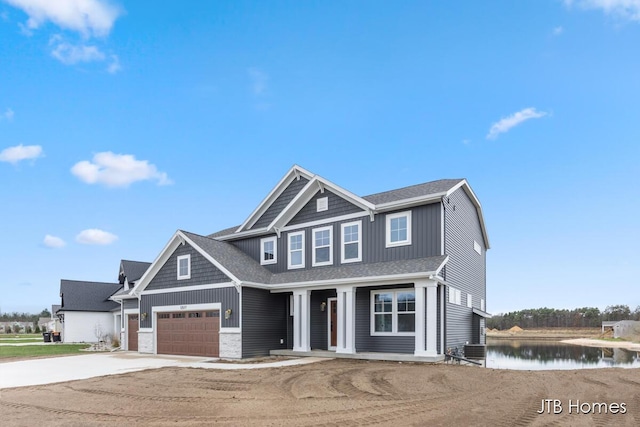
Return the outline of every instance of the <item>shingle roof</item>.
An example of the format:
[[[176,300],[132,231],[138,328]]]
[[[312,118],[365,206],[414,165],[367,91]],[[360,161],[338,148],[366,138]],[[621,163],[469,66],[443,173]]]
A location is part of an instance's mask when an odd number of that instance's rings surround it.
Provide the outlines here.
[[[52,305],[52,307],[51,311],[52,315],[55,315],[57,311],[61,308],[61,305]]]
[[[62,306],[60,311],[85,311],[108,312],[120,306],[119,304],[108,299],[113,294],[121,288],[121,285],[117,283],[108,283],[67,280],[63,279],[60,284],[60,292],[62,299]]]
[[[239,225],[237,226],[231,227],[218,231],[207,236],[207,237],[212,238],[220,237],[222,236],[226,236],[234,233],[240,226]]]
[[[231,244],[185,231],[181,231],[195,244],[217,261],[232,274],[241,281],[263,284],[279,284],[346,279],[353,279],[377,276],[385,276],[418,273],[432,273],[438,270],[447,257],[443,256],[436,256],[424,258],[392,261],[368,264],[353,264],[330,267],[323,267],[306,270],[297,270],[274,274],[261,265],[254,259]]]
[[[441,180],[433,181],[384,192],[374,194],[362,197],[366,200],[375,204],[380,204],[393,202],[408,199],[446,192],[463,180],[464,179],[443,179]]]
[[[124,274],[127,278],[129,284],[132,284],[139,280],[146,271],[152,264],[148,262],[143,262],[126,260],[122,260],[121,262],[124,272]]]

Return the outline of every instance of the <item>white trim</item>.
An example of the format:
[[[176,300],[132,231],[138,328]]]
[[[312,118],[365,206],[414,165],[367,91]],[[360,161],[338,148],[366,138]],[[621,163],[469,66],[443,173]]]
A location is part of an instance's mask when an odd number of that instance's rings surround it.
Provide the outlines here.
[[[191,278],[191,263],[190,254],[185,254],[187,255],[181,255],[177,257],[177,280],[186,280]],[[187,274],[183,275],[180,274],[180,267],[181,261],[186,259],[187,261]]]
[[[448,301],[450,304],[461,305],[461,291],[458,289],[451,286],[449,286],[449,296]]]
[[[157,354],[157,346],[158,342],[157,335],[157,313],[176,312],[182,312],[218,310],[219,312],[219,329],[222,329],[222,321],[223,317],[222,308],[222,303],[207,303],[205,304],[191,304],[164,306],[153,306],[151,315],[152,323],[152,328],[144,328],[144,331],[140,327],[139,332],[149,332],[153,332],[153,354]]]
[[[404,211],[386,215],[386,228],[385,232],[386,238],[386,248],[392,247],[410,245],[412,244],[412,211]],[[404,240],[400,240],[393,242],[391,240],[391,220],[401,218],[406,216],[406,228],[407,238]]]
[[[305,256],[306,258],[305,250],[305,231],[303,231],[288,233],[287,236],[287,265],[288,269],[296,269],[305,268]],[[301,251],[301,264],[297,265],[292,265],[291,260],[291,237],[296,236],[302,236],[301,243],[301,249],[295,249],[295,251]]]
[[[362,262],[362,242],[363,238],[362,233],[362,221],[353,221],[355,222],[344,223],[340,224],[341,230],[340,239],[340,243],[341,263],[343,264],[357,262]],[[345,227],[351,227],[356,225],[358,228],[358,238],[357,242],[345,242]],[[345,247],[346,243],[351,244],[357,243],[358,253],[358,257],[350,259],[345,259]]]
[[[397,298],[397,293],[408,292],[414,292],[414,312],[407,312],[407,314],[414,313],[414,319],[418,315],[417,310],[418,307],[415,305],[417,288],[413,288],[391,289],[378,289],[370,291],[370,336],[415,336],[416,331],[410,332],[398,332],[398,321]],[[375,305],[374,294],[392,293],[392,310],[390,314],[392,315],[392,332],[379,332],[375,331]]]
[[[466,178],[446,192],[445,196],[448,197],[458,189],[462,187],[471,200],[471,202],[475,205],[478,217],[480,224],[483,237],[485,241],[485,248],[490,250],[490,245],[488,236],[485,225],[484,218],[481,205],[477,197],[466,180]]]
[[[297,230],[297,229],[314,227],[316,226],[334,223],[347,220],[365,217],[369,216],[369,213],[365,212],[359,212],[335,217],[328,218],[287,226],[282,227],[281,231]]]
[[[316,199],[316,212],[320,212],[327,211],[328,209],[328,197],[324,197]]]
[[[262,265],[277,264],[277,236],[273,236],[260,239],[260,264]],[[273,259],[269,260],[265,260],[264,257],[265,252],[264,248],[264,244],[269,242],[273,243]]]
[[[312,229],[312,267],[320,266],[333,265],[333,225]],[[329,231],[329,244],[321,246],[316,246],[317,241],[316,238],[316,233],[324,231]],[[329,252],[329,261],[324,261],[318,262],[316,258],[317,256],[316,249],[322,248],[326,248],[328,246]]]
[[[222,327],[221,325],[219,332],[219,333],[223,334],[222,333],[234,334],[241,333],[242,331],[240,327]],[[222,316],[224,315],[222,312]]]
[[[466,301],[468,309],[469,308],[473,308],[473,305],[472,294],[467,293],[467,301]]]
[[[378,204],[376,206],[376,212],[381,213],[394,210],[408,208],[415,206],[437,202],[439,200],[448,193],[444,192],[439,192],[441,193],[430,194],[425,196],[421,196],[390,202]]]
[[[335,301],[336,307],[336,314],[337,312],[337,297],[331,297],[327,299],[327,340],[328,338],[327,345],[327,349],[330,351],[335,351],[337,347],[337,341],[335,346],[331,346],[331,303]],[[337,321],[337,315],[336,317],[336,323],[335,327],[338,328]],[[336,332],[336,342],[337,340],[337,330]]]
[[[226,282],[224,283],[208,284],[189,286],[176,287],[160,289],[148,290],[142,291],[140,295],[144,295],[161,294],[177,292],[185,292],[201,290],[210,289],[218,289],[231,287],[235,286],[233,282]]]
[[[483,311],[487,311],[485,309],[485,300],[483,299],[481,299],[480,309]]]
[[[473,243],[473,247],[475,252],[476,252],[480,255],[482,255],[482,248],[480,244],[478,242],[474,240]]]
[[[440,255],[445,255],[445,213],[444,202],[441,198],[440,203],[440,234],[441,232],[440,241]]]

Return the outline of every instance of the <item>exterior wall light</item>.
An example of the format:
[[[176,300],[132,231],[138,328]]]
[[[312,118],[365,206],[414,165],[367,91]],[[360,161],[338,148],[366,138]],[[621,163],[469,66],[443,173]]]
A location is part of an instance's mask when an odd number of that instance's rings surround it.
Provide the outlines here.
[[[144,321],[148,317],[148,313],[147,312],[143,312],[141,315],[141,319]]]
[[[231,317],[232,311],[232,309],[230,308],[226,310],[225,311],[225,320],[227,320]]]
[[[326,302],[322,302],[320,305],[320,309],[323,313],[325,311],[327,303],[326,305]]]

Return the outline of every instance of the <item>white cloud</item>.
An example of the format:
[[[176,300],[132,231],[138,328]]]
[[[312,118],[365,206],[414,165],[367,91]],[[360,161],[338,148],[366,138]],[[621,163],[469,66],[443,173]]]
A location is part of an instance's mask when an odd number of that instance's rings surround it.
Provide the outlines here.
[[[554,28],[552,32],[553,34],[553,35],[557,36],[561,35],[564,31],[563,27],[562,26],[558,26]]]
[[[76,237],[76,241],[81,244],[100,245],[108,245],[116,241],[119,237],[114,234],[98,229],[87,229],[80,232]]]
[[[89,184],[103,184],[109,187],[126,187],[135,182],[149,180],[157,181],[158,185],[167,185],[172,184],[166,173],[158,171],[155,165],[149,163],[145,160],[136,160],[133,155],[129,155],[115,154],[111,152],[103,152],[95,154],[92,161],[81,161],[77,163],[71,168],[71,172],[81,180]]]
[[[23,160],[34,159],[40,157],[42,154],[42,147],[38,145],[25,146],[21,144],[13,147],[9,147],[0,152],[0,161],[15,164]]]
[[[15,113],[14,112],[11,108],[7,108],[4,113],[0,114],[0,119],[3,119],[8,121],[12,121],[14,117]]]
[[[85,37],[96,36],[102,37],[108,35],[112,28],[115,21],[122,13],[121,9],[103,0],[4,0],[4,2],[24,11],[29,17],[24,27],[28,30],[33,30],[37,29],[46,22],[51,22],[61,28],[80,33]]]
[[[66,242],[62,239],[58,237],[47,234],[44,239],[43,242],[45,246],[52,248],[61,248],[65,246]]]
[[[578,7],[585,9],[599,9],[605,12],[604,13],[613,15],[621,18],[640,22],[640,0],[564,0],[565,5],[569,7],[575,5]]]
[[[105,55],[95,46],[79,45],[73,45],[63,42],[56,45],[56,47],[51,51],[51,55],[64,64],[71,65],[81,62],[103,61],[105,59]]]
[[[506,133],[512,128],[528,120],[543,117],[547,115],[547,112],[538,112],[535,108],[526,108],[498,121],[492,125],[486,137],[488,139],[495,139],[502,133]]]
[[[107,71],[112,74],[114,74],[120,71],[121,67],[118,56],[116,55],[111,55],[110,59],[112,60],[108,66]]]
[[[251,68],[247,70],[250,78],[252,86],[252,90],[255,95],[259,96],[265,93],[267,89],[267,85],[269,78],[267,74],[258,69],[254,68]]]

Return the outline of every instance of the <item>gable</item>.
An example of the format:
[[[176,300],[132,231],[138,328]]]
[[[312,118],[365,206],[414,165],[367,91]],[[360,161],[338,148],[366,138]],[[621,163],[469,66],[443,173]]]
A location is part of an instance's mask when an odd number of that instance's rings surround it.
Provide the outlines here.
[[[316,193],[309,201],[286,225],[295,225],[313,221],[331,218],[361,212],[365,212],[361,208],[327,189],[323,193],[319,189]],[[328,210],[317,212],[317,200],[326,197],[328,200]]]
[[[154,290],[183,287],[187,287],[200,285],[230,282],[232,280],[189,244],[184,244],[179,244],[164,263],[146,287],[145,290]],[[178,256],[190,255],[190,279],[177,280],[177,262]]]
[[[299,179],[294,179],[280,195],[276,199],[256,222],[251,228],[260,228],[268,226],[294,198],[307,184],[309,180],[303,177],[299,177]]]

